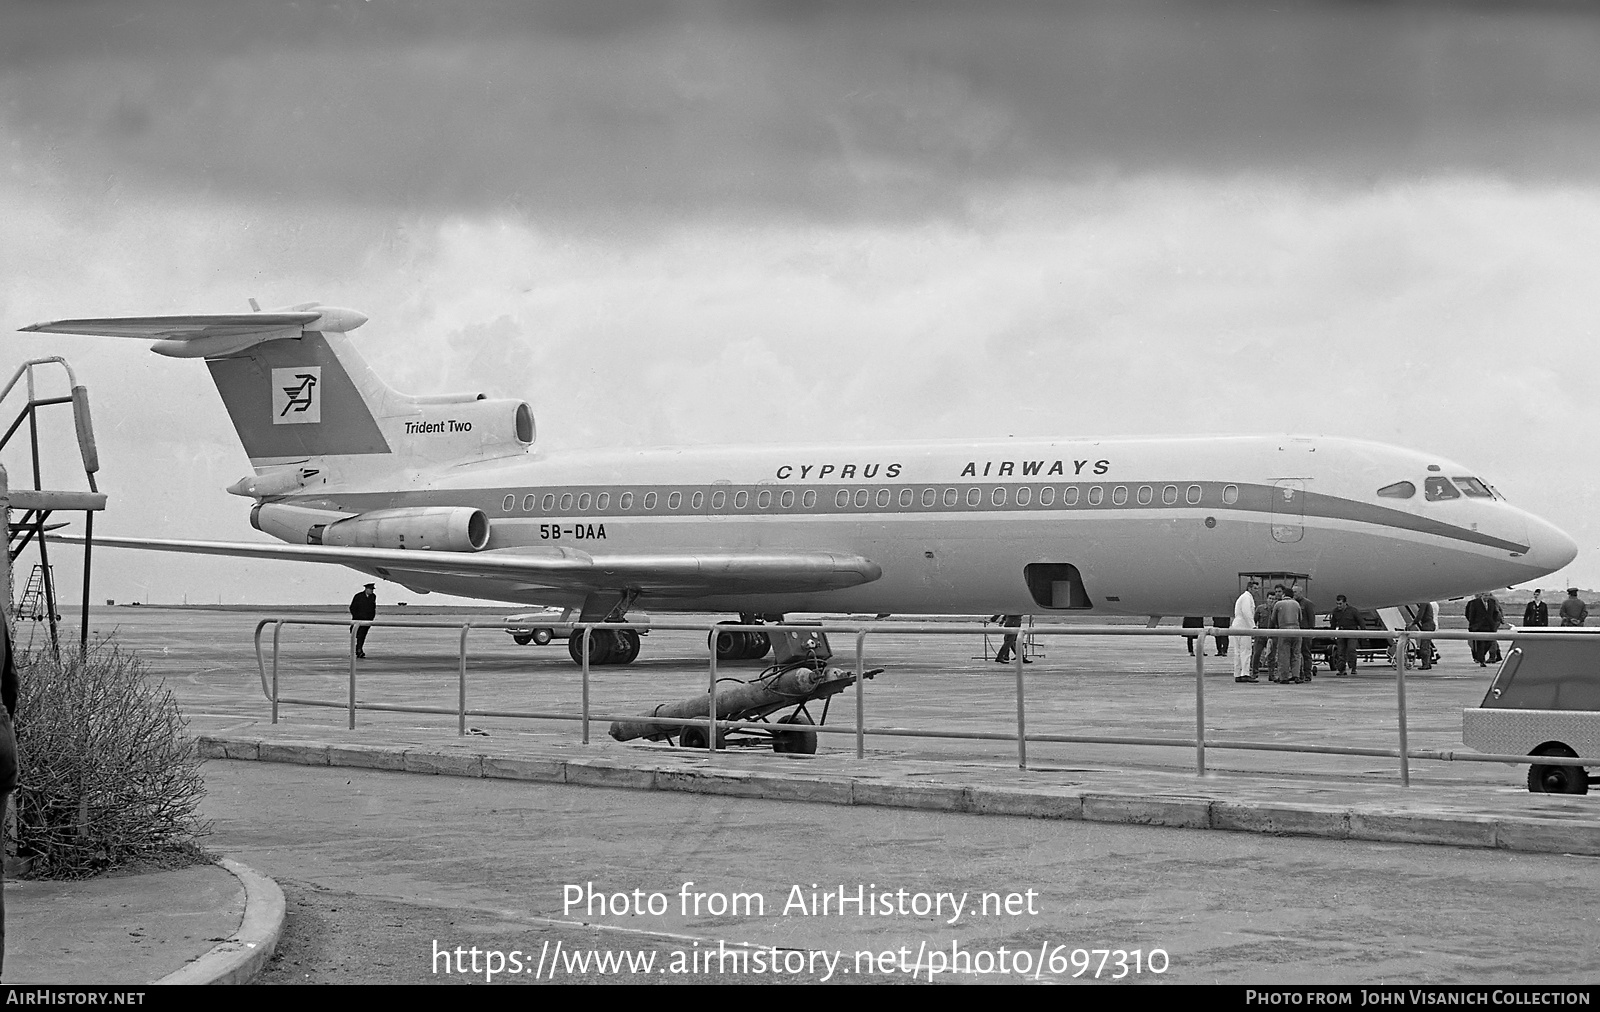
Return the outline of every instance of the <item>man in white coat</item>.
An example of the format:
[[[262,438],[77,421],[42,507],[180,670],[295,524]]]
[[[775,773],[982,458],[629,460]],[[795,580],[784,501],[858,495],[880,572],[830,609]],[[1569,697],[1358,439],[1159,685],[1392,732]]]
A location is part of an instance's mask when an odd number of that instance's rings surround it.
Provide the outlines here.
[[[1234,629],[1256,630],[1255,612],[1257,607],[1256,595],[1260,589],[1260,584],[1252,579],[1236,601],[1231,626]],[[1232,653],[1235,682],[1255,682],[1259,679],[1250,671],[1251,656],[1254,651],[1244,644],[1254,642],[1246,639]]]

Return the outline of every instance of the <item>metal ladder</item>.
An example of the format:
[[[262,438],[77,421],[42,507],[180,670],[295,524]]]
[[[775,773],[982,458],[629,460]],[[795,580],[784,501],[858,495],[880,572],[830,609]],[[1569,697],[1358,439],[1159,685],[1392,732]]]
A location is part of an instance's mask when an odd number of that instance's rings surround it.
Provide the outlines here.
[[[42,564],[35,564],[19,601],[13,614],[19,619],[27,618],[37,621],[43,620],[50,615],[50,610],[54,597],[53,565],[47,570]],[[49,589],[45,586],[49,581]]]

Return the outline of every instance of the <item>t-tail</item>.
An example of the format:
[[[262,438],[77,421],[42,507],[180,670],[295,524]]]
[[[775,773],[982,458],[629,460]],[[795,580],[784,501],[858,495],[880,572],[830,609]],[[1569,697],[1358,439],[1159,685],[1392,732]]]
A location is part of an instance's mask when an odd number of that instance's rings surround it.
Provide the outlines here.
[[[480,394],[415,396],[397,393],[375,374],[346,334],[367,322],[366,314],[309,302],[278,311],[234,314],[58,320],[22,328],[27,331],[154,339],[153,351],[171,357],[204,359],[255,473],[230,486],[229,492],[264,500],[331,487],[368,488],[390,477],[527,453],[536,438],[532,411],[524,401],[486,399]]]

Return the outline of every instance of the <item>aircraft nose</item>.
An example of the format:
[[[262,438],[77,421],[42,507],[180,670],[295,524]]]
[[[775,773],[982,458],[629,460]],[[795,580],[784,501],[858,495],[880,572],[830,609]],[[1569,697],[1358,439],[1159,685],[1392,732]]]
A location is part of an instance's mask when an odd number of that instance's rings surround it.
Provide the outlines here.
[[[1578,556],[1579,548],[1574,539],[1556,526],[1529,514],[1526,519],[1529,549],[1526,559],[1545,573],[1556,572],[1566,567]]]

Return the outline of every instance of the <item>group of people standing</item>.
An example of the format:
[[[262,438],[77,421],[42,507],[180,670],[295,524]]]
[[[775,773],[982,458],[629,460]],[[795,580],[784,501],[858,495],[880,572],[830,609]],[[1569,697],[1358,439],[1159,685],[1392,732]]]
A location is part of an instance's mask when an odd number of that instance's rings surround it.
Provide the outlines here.
[[[1317,609],[1298,585],[1277,585],[1263,597],[1260,581],[1252,580],[1236,600],[1231,626],[1238,629],[1313,629]],[[1248,656],[1244,650],[1236,651],[1234,659],[1234,677],[1236,682],[1257,682],[1264,667],[1271,682],[1286,683],[1310,682],[1312,676],[1311,641],[1309,637],[1274,637],[1254,637]]]

